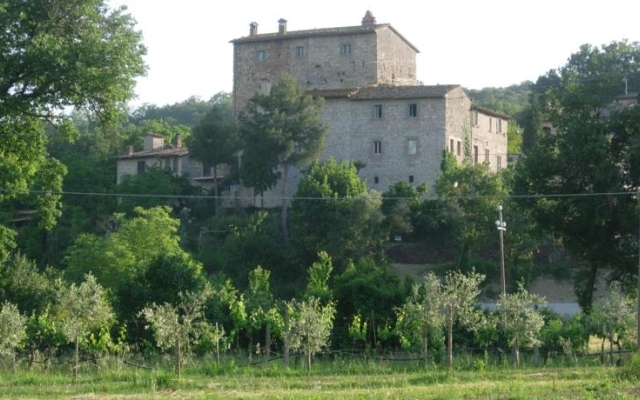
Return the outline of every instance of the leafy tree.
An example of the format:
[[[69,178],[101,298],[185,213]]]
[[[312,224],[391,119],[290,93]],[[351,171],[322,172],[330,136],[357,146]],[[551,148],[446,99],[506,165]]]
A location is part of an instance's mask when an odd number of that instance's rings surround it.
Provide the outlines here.
[[[323,162],[314,162],[308,169],[299,184],[292,206],[291,214],[293,235],[290,243],[302,265],[310,265],[320,251],[325,251],[342,271],[350,260],[356,260],[362,257],[378,254],[384,239],[384,233],[382,229],[381,196],[376,192],[367,190],[366,183],[358,176],[355,164],[350,161],[337,162],[333,158]]]
[[[28,315],[32,313],[41,313],[55,297],[56,288],[53,282],[55,277],[53,273],[41,273],[33,261],[29,260],[23,255],[19,253],[14,253],[3,262],[0,262],[0,302],[9,302],[15,304],[23,314]]]
[[[583,277],[575,284],[582,309],[591,310],[596,276],[600,267],[611,267],[616,279],[629,280],[636,275],[637,261],[636,233],[637,225],[631,215],[637,214],[637,202],[634,196],[640,175],[640,126],[637,122],[640,117],[640,106],[624,107],[618,101],[618,96],[625,94],[625,80],[629,91],[638,92],[640,88],[640,76],[637,71],[640,54],[640,43],[621,41],[598,47],[584,45],[568,59],[567,64],[540,77],[533,88],[536,93],[532,98],[532,109],[538,115],[533,120],[545,118],[557,129],[557,134],[542,135],[539,130],[530,129],[527,139],[530,143],[526,158],[518,164],[517,192],[536,196],[520,199],[522,203],[531,209],[537,222],[560,238],[565,247],[582,261]]]
[[[231,164],[234,162],[241,145],[234,120],[231,98],[223,98],[221,102],[215,103],[210,110],[192,130],[192,134],[187,142],[190,157],[212,167],[213,171],[214,185],[214,193],[216,201],[216,210],[219,208],[220,200],[218,196],[218,167],[222,164]]]
[[[31,203],[39,207],[42,227],[50,228],[59,214],[60,196],[54,193],[62,189],[62,178],[66,171],[62,164],[49,156],[46,149],[45,122],[53,123],[58,129],[68,134],[74,132],[69,117],[62,112],[69,107],[91,110],[104,121],[111,121],[120,110],[119,106],[133,95],[134,78],[146,72],[143,57],[146,51],[141,42],[141,34],[134,30],[134,20],[123,8],[111,9],[104,0],[85,0],[63,3],[47,0],[40,2],[7,2],[0,10],[0,53],[4,54],[0,67],[0,151],[3,160],[0,170],[0,203],[23,196],[32,190],[41,192]],[[4,227],[0,243],[5,243],[11,239]]]
[[[259,157],[262,161],[261,167],[268,171],[266,175],[261,172],[258,177],[245,174],[248,172],[257,172],[255,167],[241,175],[258,190],[273,187],[276,168],[282,167],[282,227],[285,239],[287,238],[287,219],[289,172],[292,167],[303,167],[318,157],[323,148],[327,129],[321,118],[321,112],[324,102],[322,98],[315,98],[305,94],[305,90],[292,75],[284,74],[271,89],[269,95],[257,92],[240,116],[240,132],[244,142],[245,157]]]
[[[103,328],[109,328],[114,319],[114,315],[105,291],[93,275],[89,274],[85,276],[85,281],[78,285],[72,283],[69,287],[60,282],[57,294],[57,300],[55,306],[55,314],[69,343],[75,343],[73,374],[74,380],[77,380],[79,365],[79,348],[81,340],[93,331]]]
[[[494,241],[495,227],[494,222],[496,215],[497,206],[503,203],[507,194],[507,189],[500,174],[492,173],[486,164],[471,165],[467,163],[459,166],[454,156],[447,151],[444,156],[442,172],[436,182],[437,194],[447,208],[447,213],[455,223],[453,227],[456,232],[457,240],[461,247],[458,264],[463,268],[469,269],[473,250],[489,240]]]
[[[623,291],[620,282],[613,281],[609,286],[608,295],[606,299],[596,305],[593,317],[596,327],[596,335],[609,342],[610,357],[610,361],[613,362],[613,345],[617,342],[619,349],[621,346],[621,339],[634,334],[634,327],[636,322],[637,312],[636,304]]]
[[[103,237],[92,234],[86,234],[79,236],[70,249],[65,259],[67,266],[66,274],[69,279],[77,282],[84,274],[91,272],[99,283],[108,288],[117,289],[127,282],[137,278],[141,271],[145,271],[150,263],[160,254],[169,255],[181,254],[180,239],[177,233],[180,223],[177,219],[171,217],[167,207],[157,207],[146,210],[141,208],[135,208],[136,217],[127,219],[123,214],[115,214],[110,221],[113,231]]]
[[[272,330],[276,331],[273,333],[279,333],[283,323],[282,319],[276,307],[270,287],[270,272],[258,266],[249,274],[249,286],[245,294],[249,335],[253,332],[264,332],[264,352],[266,359],[270,359],[271,339]],[[250,341],[250,355],[252,341]]]
[[[514,365],[518,366],[520,362],[519,351],[520,347],[528,345],[537,346],[540,344],[540,332],[544,325],[544,317],[538,309],[546,305],[546,301],[542,297],[528,292],[520,282],[517,292],[510,294],[502,294],[497,303],[498,324],[506,334],[513,351],[513,361]]]
[[[331,301],[323,306],[318,299],[312,297],[301,302],[294,299],[286,303],[287,311],[289,318],[289,324],[285,326],[284,337],[291,350],[298,350],[305,354],[307,361],[307,368],[310,373],[312,356],[318,353],[324,348],[329,346],[329,340],[335,314],[335,304]]]
[[[428,355],[428,347],[432,333],[440,332],[444,324],[444,316],[442,312],[442,285],[440,280],[434,273],[428,273],[421,284],[414,285],[410,295],[402,306],[398,310],[398,315],[396,327],[397,332],[400,336],[402,345],[406,347],[419,343],[425,365],[427,365]]]
[[[388,327],[395,325],[395,308],[402,305],[404,298],[404,291],[396,274],[386,264],[378,264],[374,259],[364,258],[348,265],[345,271],[336,276],[333,285],[333,297],[336,302],[336,320],[333,335],[335,343],[343,344],[348,336],[348,328],[355,315],[361,315],[363,321],[368,320],[367,345],[371,347],[378,346],[384,339],[379,334]]]
[[[26,335],[26,322],[27,318],[20,313],[16,305],[11,303],[5,302],[0,309],[0,356],[10,359],[15,373],[16,365],[16,360],[15,351],[21,344]]]
[[[204,100],[196,96],[192,96],[182,101],[170,104],[160,106],[153,104],[145,104],[132,112],[130,118],[135,125],[139,125],[145,121],[150,120],[161,120],[171,125],[182,125],[191,128],[195,126],[202,120],[213,105],[222,103],[227,104],[231,102],[231,93],[221,92],[216,94],[210,100]]]
[[[46,372],[48,370],[52,359],[57,355],[60,348],[65,344],[67,339],[62,331],[56,318],[48,309],[38,314],[32,313],[27,322],[26,331],[25,349],[29,356],[29,365],[31,366],[33,362],[37,362],[39,356]]]
[[[206,330],[207,322],[204,316],[204,308],[207,300],[212,294],[212,288],[207,285],[199,292],[188,292],[180,294],[180,302],[175,305],[167,303],[160,305],[154,304],[143,309],[140,313],[151,325],[157,345],[161,348],[167,350],[173,350],[175,371],[179,379],[181,375],[181,367],[184,362],[184,356],[189,353],[189,348],[200,336]]]
[[[313,263],[307,272],[308,277],[304,297],[306,298],[315,297],[324,303],[332,299],[332,292],[329,286],[329,281],[333,267],[331,258],[326,252],[322,251],[318,253],[319,260]]]
[[[476,308],[477,303],[480,292],[479,287],[485,276],[472,271],[466,275],[459,271],[450,271],[445,276],[442,284],[441,301],[445,327],[447,331],[448,363],[449,371],[453,366],[453,328],[455,323],[462,327],[466,327],[472,329],[477,329],[481,323],[482,315]]]
[[[383,201],[381,209],[385,216],[385,224],[392,235],[399,234],[412,234],[414,227],[414,217],[418,212],[421,201],[421,197],[427,193],[428,188],[425,183],[416,187],[409,183],[404,181],[393,184],[383,195]]]
[[[192,201],[186,200],[179,196],[194,196],[202,193],[196,186],[192,186],[188,177],[183,175],[179,176],[175,175],[172,171],[156,167],[152,167],[146,170],[144,174],[130,175],[126,176],[118,186],[116,190],[123,195],[120,199],[117,207],[119,211],[134,216],[136,207],[149,208],[164,206],[170,207],[174,210],[179,210],[192,206]]]

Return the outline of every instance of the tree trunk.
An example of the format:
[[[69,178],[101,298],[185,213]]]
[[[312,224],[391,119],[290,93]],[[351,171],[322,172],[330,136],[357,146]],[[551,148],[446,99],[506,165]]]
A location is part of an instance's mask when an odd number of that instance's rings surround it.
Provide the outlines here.
[[[423,348],[423,353],[425,370],[428,366],[428,328],[424,330],[424,334],[423,341],[424,339]]]
[[[307,364],[308,374],[310,377],[311,359],[311,352],[310,345],[311,344],[307,343]]]
[[[284,336],[283,345],[283,358],[284,366],[287,367],[289,366],[289,340],[286,335],[282,335]],[[284,315],[284,332],[288,332],[289,328],[289,315],[285,306]]]
[[[181,372],[181,342],[180,340],[176,340],[175,359],[175,371],[177,375],[178,380],[180,380]]]
[[[579,304],[585,312],[585,313],[589,314],[593,306],[593,294],[598,271],[598,267],[595,262],[591,262],[590,264],[588,276],[584,286],[579,294]]]
[[[271,340],[271,324],[267,322],[265,330],[265,351],[264,349],[265,357],[265,361],[268,362],[270,358],[270,354],[271,352],[270,348]]]
[[[453,309],[450,305],[448,311],[448,368],[450,372],[452,371],[453,361],[452,348],[453,350],[453,341],[452,337],[453,331]]]
[[[516,367],[519,366],[519,342],[517,337],[513,340],[512,351],[513,363]]]
[[[73,375],[73,379],[74,383],[77,382],[79,363],[79,339],[78,335],[76,335],[75,340],[75,349],[74,360]]]
[[[281,220],[283,236],[286,243],[288,240],[288,197],[288,182],[289,164],[285,162],[283,165],[283,176],[282,181],[283,185],[282,192],[282,201]]]

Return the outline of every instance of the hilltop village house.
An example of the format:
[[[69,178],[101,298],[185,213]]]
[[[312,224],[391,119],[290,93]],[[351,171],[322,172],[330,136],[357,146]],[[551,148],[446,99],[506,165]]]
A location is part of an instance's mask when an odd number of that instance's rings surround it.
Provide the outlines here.
[[[325,98],[323,117],[328,127],[328,135],[322,159],[353,160],[366,164],[359,172],[370,188],[384,191],[398,181],[433,184],[439,173],[444,150],[448,150],[460,160],[468,154],[475,163],[487,162],[493,172],[507,165],[507,116],[474,105],[460,85],[419,86],[416,76],[416,57],[418,49],[389,24],[378,24],[371,12],[367,11],[360,25],[348,27],[288,31],[286,19],[278,20],[278,32],[258,34],[258,23],[251,23],[248,36],[230,41],[234,47],[234,77],[233,88],[234,110],[236,118],[256,91],[267,93],[283,73],[291,74],[310,94]],[[121,156],[118,161],[118,180],[125,174],[139,173],[143,161],[153,156],[145,151]],[[157,159],[177,158],[182,160],[174,170],[178,173],[189,171],[192,177],[202,177],[202,167],[190,170],[187,152],[161,156]],[[236,199],[246,199],[242,203],[260,204],[252,190],[238,185],[232,187],[228,195]],[[278,197],[282,188],[277,187],[265,195],[265,206],[274,206],[280,203]],[[300,177],[300,171],[292,171],[288,193],[294,193]],[[177,145],[172,151],[179,152]]]

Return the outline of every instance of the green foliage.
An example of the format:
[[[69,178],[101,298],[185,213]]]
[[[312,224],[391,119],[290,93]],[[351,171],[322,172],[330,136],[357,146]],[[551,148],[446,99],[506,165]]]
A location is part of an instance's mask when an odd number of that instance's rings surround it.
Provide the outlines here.
[[[0,310],[0,356],[11,360],[15,367],[15,351],[21,344],[26,335],[26,324],[27,318],[20,313],[17,306],[15,304],[4,302]]]
[[[67,343],[67,339],[61,329],[55,317],[47,309],[39,314],[32,313],[27,322],[26,331],[25,350],[28,352],[30,360],[42,362],[45,370],[48,370],[52,360],[56,355],[61,347]]]
[[[506,334],[514,353],[514,364],[519,366],[519,350],[521,346],[538,346],[540,343],[540,332],[545,323],[543,316],[538,309],[546,305],[546,300],[539,296],[528,292],[520,282],[517,292],[512,294],[503,294],[497,302],[498,324],[505,334]]]
[[[315,297],[324,303],[332,298],[332,292],[329,286],[329,281],[333,267],[332,261],[329,255],[326,252],[322,251],[318,253],[319,261],[314,262],[308,270],[307,273],[308,277],[304,297],[306,298]]]
[[[311,360],[312,356],[319,352],[324,348],[329,346],[329,341],[336,311],[335,307],[335,303],[331,301],[326,304],[322,305],[318,299],[312,297],[301,302],[294,299],[286,303],[287,311],[289,322],[285,327],[283,332],[284,340],[288,342],[290,349],[301,351],[307,357],[307,365],[309,372],[311,367]]]
[[[635,279],[637,265],[637,240],[633,239],[637,232],[637,218],[629,217],[637,214],[637,201],[632,195],[638,185],[640,173],[640,126],[637,122],[640,117],[640,106],[623,107],[618,96],[625,94],[625,79],[629,90],[636,93],[640,87],[640,78],[635,72],[640,54],[640,43],[621,41],[598,47],[584,45],[568,59],[567,64],[540,77],[533,88],[531,122],[549,121],[557,130],[557,134],[542,134],[539,127],[530,127],[527,132],[527,157],[516,166],[518,174],[514,192],[543,195],[519,200],[530,209],[540,226],[560,236],[565,247],[584,262],[585,279],[578,289],[580,305],[587,311],[592,308],[594,287],[598,268],[610,266],[616,279]],[[606,193],[628,193],[624,195],[602,195]]]
[[[157,345],[164,350],[173,350],[175,370],[179,379],[181,372],[181,367],[184,361],[184,356],[189,353],[189,346],[196,342],[207,326],[207,322],[204,316],[204,309],[207,299],[213,294],[210,286],[206,285],[201,291],[180,293],[180,302],[175,305],[167,303],[160,305],[154,304],[143,309],[139,314],[146,318],[152,328]]]
[[[146,120],[161,120],[171,125],[183,125],[190,128],[196,126],[205,116],[212,106],[223,105],[229,105],[231,102],[231,93],[221,92],[214,95],[210,100],[203,100],[195,96],[192,96],[183,101],[161,106],[150,104],[145,104],[133,111],[131,118],[134,123],[138,125]]]
[[[4,57],[0,67],[0,113],[2,120],[0,127],[0,152],[3,161],[0,167],[0,187],[4,188],[0,196],[0,208],[8,200],[20,198],[39,208],[41,225],[50,229],[60,214],[60,195],[54,193],[61,191],[65,167],[47,154],[44,122],[54,123],[66,138],[74,135],[74,128],[63,111],[72,106],[94,112],[104,121],[113,121],[120,110],[120,105],[132,96],[136,77],[146,72],[143,57],[146,51],[141,42],[141,33],[134,31],[134,21],[124,8],[111,9],[103,0],[83,0],[64,4],[54,1],[5,3],[0,9],[0,29],[3,33],[0,50]],[[34,197],[24,198],[29,191],[38,191]]]
[[[292,75],[284,74],[271,89],[269,95],[257,92],[240,116],[240,132],[243,143],[243,158],[241,175],[243,182],[260,193],[274,186],[280,176],[277,168],[282,166],[282,228],[285,239],[287,238],[288,174],[291,167],[304,167],[319,156],[324,147],[327,128],[322,120],[321,115],[324,100],[307,95],[304,89]]]
[[[425,195],[428,190],[426,184],[415,187],[407,182],[397,182],[390,187],[383,195],[383,201],[381,206],[381,210],[385,216],[385,224],[388,230],[391,235],[407,235],[413,233],[416,215],[420,212],[421,197]]]
[[[146,210],[141,208],[135,208],[136,217],[128,219],[121,214],[115,214],[111,222],[115,229],[103,238],[93,234],[86,234],[79,236],[70,249],[65,259],[67,265],[66,276],[73,281],[77,281],[86,273],[91,272],[104,287],[116,289],[139,276],[140,272],[144,272],[151,261],[161,254],[168,255],[176,255],[181,253],[180,240],[178,235],[179,221],[171,217],[167,207],[157,207]]]
[[[365,258],[349,265],[344,272],[336,276],[333,287],[333,293],[337,308],[336,322],[333,334],[335,345],[349,344],[348,328],[355,315],[360,315],[368,321],[367,345],[372,348],[382,344],[377,336],[378,327],[395,326],[395,308],[401,305],[403,301],[403,291],[398,277],[385,265],[378,265],[374,260]]]
[[[627,296],[623,291],[620,282],[613,281],[609,286],[607,298],[601,302],[596,304],[592,317],[592,321],[594,332],[597,336],[608,340],[612,347],[614,341],[624,339],[631,335],[634,339],[636,326],[637,309],[635,301]]]
[[[325,162],[314,162],[307,170],[300,182],[292,204],[291,217],[292,236],[291,243],[296,259],[305,266],[311,264],[320,250],[327,252],[336,267],[343,271],[349,261],[379,253],[381,244],[385,235],[382,229],[381,196],[376,192],[367,190],[366,183],[359,177],[354,163],[350,161],[337,162],[333,158]]]
[[[155,167],[151,167],[142,174],[132,175],[125,176],[122,182],[117,186],[116,190],[120,193],[125,195],[120,198],[117,208],[119,211],[129,215],[135,215],[137,207],[148,208],[165,206],[170,207],[174,210],[180,210],[191,205],[192,202],[178,196],[192,196],[201,194],[200,189],[191,185],[189,177],[184,175],[176,176],[172,170]]]
[[[41,313],[54,298],[56,289],[53,283],[54,276],[50,274],[41,273],[33,261],[29,260],[23,255],[19,253],[14,253],[2,262],[0,262],[0,302],[9,302],[15,304],[23,314]]]

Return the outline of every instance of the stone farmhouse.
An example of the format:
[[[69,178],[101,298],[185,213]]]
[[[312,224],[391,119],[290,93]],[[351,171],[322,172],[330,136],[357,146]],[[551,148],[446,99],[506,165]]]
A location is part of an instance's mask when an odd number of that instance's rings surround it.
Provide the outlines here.
[[[322,159],[353,160],[366,164],[359,172],[370,188],[384,191],[398,181],[432,185],[439,173],[444,150],[448,150],[461,161],[467,153],[475,163],[488,163],[493,172],[507,166],[507,126],[509,117],[474,105],[460,85],[419,85],[416,75],[416,56],[420,51],[389,24],[378,24],[372,13],[367,11],[359,26],[288,31],[286,19],[278,20],[278,32],[259,34],[257,22],[251,23],[248,36],[232,40],[234,48],[234,77],[233,88],[234,110],[236,118],[257,90],[267,93],[283,73],[293,75],[308,93],[325,99],[323,117],[328,126],[328,135]],[[188,151],[177,144],[169,150],[151,146],[160,139],[154,136],[143,151],[122,156],[118,160],[118,183],[124,174],[140,173],[151,161],[170,166],[177,173],[189,172],[196,183],[203,184],[204,167],[188,161]],[[252,190],[235,184],[226,195],[245,204],[259,205],[261,200],[255,197]],[[277,187],[265,195],[264,206],[274,206],[280,203],[281,188]],[[300,177],[300,171],[291,171],[288,193],[293,194]]]
[[[462,160],[467,142],[473,162],[486,162],[494,172],[507,166],[507,133],[508,116],[475,106],[460,85],[419,86],[416,76],[416,56],[420,51],[390,24],[378,24],[372,13],[367,11],[360,25],[348,27],[288,31],[286,19],[278,20],[278,32],[259,34],[257,22],[251,23],[248,36],[233,40],[234,50],[234,105],[236,117],[256,91],[267,92],[283,73],[293,75],[310,94],[326,98],[323,116],[329,128],[323,159],[356,160],[367,165],[359,172],[370,188],[384,191],[398,181],[432,184],[439,173],[444,149],[448,150]],[[294,193],[296,182],[294,173],[289,193]]]

